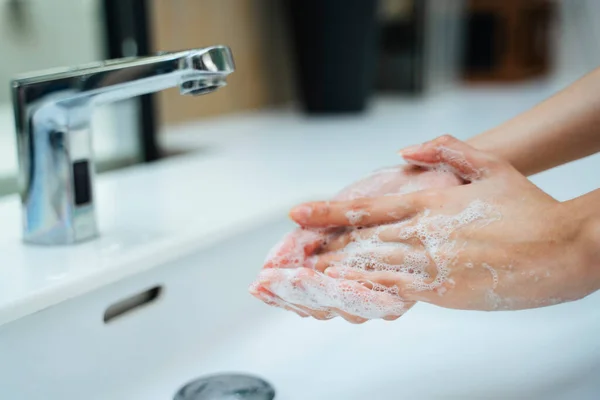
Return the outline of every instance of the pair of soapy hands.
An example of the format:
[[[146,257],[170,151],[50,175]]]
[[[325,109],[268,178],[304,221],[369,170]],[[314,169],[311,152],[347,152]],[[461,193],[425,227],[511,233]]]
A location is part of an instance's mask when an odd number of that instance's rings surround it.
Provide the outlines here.
[[[557,201],[539,189],[509,164],[491,154],[479,151],[449,135],[424,144],[399,152],[408,164],[378,171],[345,189],[332,200],[303,204],[291,210],[290,217],[302,227],[289,234],[272,251],[250,292],[265,303],[322,320],[340,316],[354,324],[372,319],[396,320],[419,300],[455,309],[499,310],[533,308],[581,298],[594,291],[593,284],[586,282],[585,263],[580,260],[575,238],[580,230],[579,221]]]

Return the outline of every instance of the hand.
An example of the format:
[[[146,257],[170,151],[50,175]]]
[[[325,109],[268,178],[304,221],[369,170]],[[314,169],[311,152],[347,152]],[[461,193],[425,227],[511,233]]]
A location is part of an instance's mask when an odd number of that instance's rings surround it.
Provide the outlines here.
[[[315,267],[313,255],[327,242],[344,233],[346,229],[324,229],[314,230],[299,229],[287,235],[270,253],[263,268],[274,270],[262,271],[258,281],[249,287],[251,293],[268,304],[284,308],[293,311],[302,316],[312,316],[318,319],[327,319],[339,315],[353,322],[364,322],[365,319],[348,314],[335,307],[314,306],[311,308],[285,301],[266,288],[259,282],[264,281],[269,285],[271,281],[290,282],[290,278],[299,287],[304,283],[308,286],[319,286],[328,282],[337,285],[343,283],[331,279],[321,273],[317,274],[312,271]],[[407,193],[430,188],[439,188],[455,186],[464,182],[451,172],[440,171],[408,165],[380,169],[367,177],[347,187],[334,197],[334,200],[349,200],[395,194]],[[298,274],[297,278],[292,279],[289,274]],[[293,271],[281,271],[280,268],[293,269]],[[342,285],[354,285],[353,281]],[[389,302],[394,299],[388,298]]]
[[[401,165],[399,166],[385,168],[375,171],[367,177],[350,185],[334,196],[333,200],[342,201],[348,201],[363,198],[370,198],[389,195],[408,193],[431,188],[442,188],[460,185],[464,182],[453,173],[446,171],[440,171],[429,168],[424,168],[412,165]],[[324,243],[338,235],[345,229],[325,228],[318,229],[298,229],[285,236],[282,241],[270,251],[265,262],[264,268],[293,268],[306,266],[306,258],[316,252]],[[358,219],[361,216],[353,216]]]
[[[315,261],[316,269],[333,278],[353,281],[380,294],[383,288],[396,293],[406,302],[423,301],[454,309],[497,310],[534,308],[579,299],[593,292],[599,286],[582,254],[586,254],[579,239],[584,222],[577,211],[555,200],[535,186],[509,164],[487,153],[481,152],[449,136],[444,136],[419,147],[405,150],[402,155],[410,163],[448,168],[471,183],[458,187],[428,190],[404,195],[334,202],[318,202],[302,205],[292,210],[291,217],[303,227],[354,227],[326,245]],[[389,305],[376,295],[371,301],[380,301],[379,310],[389,309]],[[361,215],[360,219],[349,219],[348,215]],[[273,293],[277,295],[278,286],[274,285]],[[388,316],[394,316],[394,307]]]

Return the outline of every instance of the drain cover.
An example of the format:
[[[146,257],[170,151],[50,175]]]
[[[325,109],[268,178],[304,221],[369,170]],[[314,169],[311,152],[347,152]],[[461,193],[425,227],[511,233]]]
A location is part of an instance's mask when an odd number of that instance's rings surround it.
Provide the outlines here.
[[[219,374],[199,378],[186,384],[175,395],[174,400],[273,400],[275,396],[275,390],[269,383],[259,378],[253,376],[241,374]]]

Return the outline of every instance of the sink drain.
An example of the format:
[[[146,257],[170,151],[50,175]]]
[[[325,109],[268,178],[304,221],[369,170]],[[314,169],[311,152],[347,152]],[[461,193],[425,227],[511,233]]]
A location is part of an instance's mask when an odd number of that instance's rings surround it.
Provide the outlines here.
[[[259,378],[253,376],[241,374],[219,374],[199,378],[186,384],[175,395],[174,400],[273,400],[275,396],[275,390],[269,383]]]

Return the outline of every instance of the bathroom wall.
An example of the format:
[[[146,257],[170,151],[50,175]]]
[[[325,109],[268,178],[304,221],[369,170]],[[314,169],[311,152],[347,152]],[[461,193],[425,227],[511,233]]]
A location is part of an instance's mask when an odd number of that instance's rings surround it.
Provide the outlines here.
[[[0,5],[0,52],[1,56],[0,69],[0,104],[9,101],[8,80],[16,74],[29,71],[98,60],[103,57],[102,40],[99,13],[99,1],[95,0],[1,0]]]
[[[452,89],[461,82],[461,69],[462,39],[464,30],[462,21],[466,10],[466,0],[428,0],[426,9],[424,38],[425,64],[424,78],[426,83],[426,91],[431,94]]]
[[[586,73],[600,65],[600,25],[597,20],[600,15],[600,2],[596,0],[564,0],[559,2],[559,27],[556,33],[556,56],[555,73],[559,79],[570,81]]]
[[[223,43],[232,46],[238,70],[229,78],[229,87],[210,96],[195,98],[179,96],[175,89],[157,95],[163,123],[169,125],[188,121],[201,117],[212,116],[284,104],[294,99],[294,87],[284,0],[149,0],[151,5],[153,31],[155,50],[172,50]],[[600,2],[593,0],[558,0],[558,24],[555,32],[554,75],[559,79],[569,82],[600,64],[600,25],[596,23],[595,17],[600,14]],[[456,84],[460,71],[455,67],[461,48],[459,19],[465,0],[429,0],[427,18],[427,56],[430,67],[425,71],[431,92],[449,90]],[[399,12],[410,3],[406,0],[384,0],[381,9],[390,12]]]
[[[170,124],[183,122],[201,117],[218,115],[266,107],[285,103],[293,98],[292,68],[289,49],[283,0],[150,0],[152,17],[154,50],[176,50],[222,44],[230,46],[234,55],[237,71],[228,78],[228,87],[210,95],[196,98],[179,95],[176,89],[163,92],[158,95],[162,123]]]
[[[17,74],[55,67],[81,64],[104,59],[105,55],[104,31],[102,25],[102,0],[0,0],[0,195],[15,192],[17,167],[15,131],[10,93],[10,80]],[[123,101],[115,105],[99,107],[94,112],[92,126],[94,133],[92,137],[94,150],[98,167],[102,170],[137,162],[139,153],[138,138],[137,102]]]

